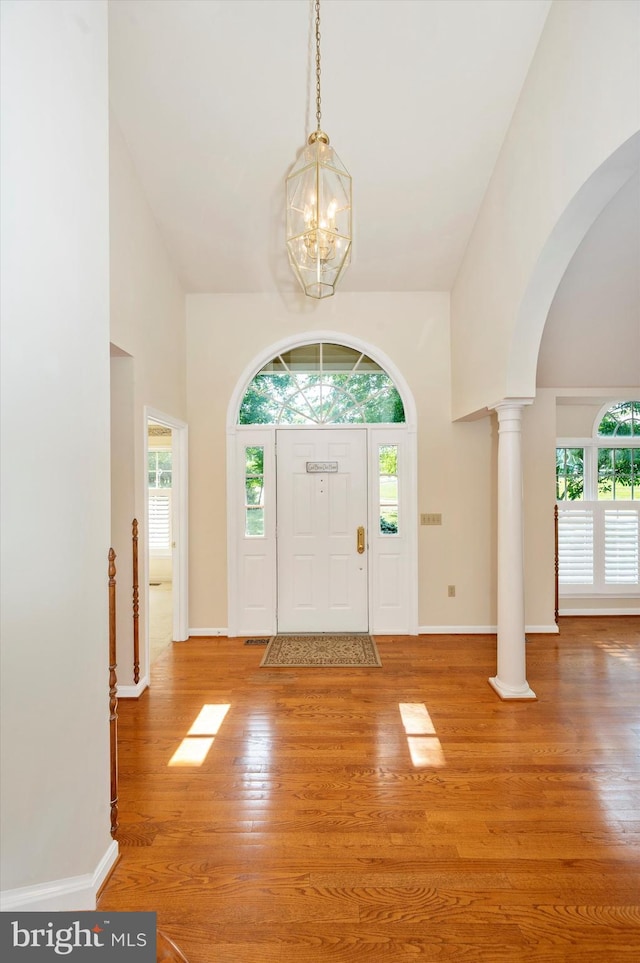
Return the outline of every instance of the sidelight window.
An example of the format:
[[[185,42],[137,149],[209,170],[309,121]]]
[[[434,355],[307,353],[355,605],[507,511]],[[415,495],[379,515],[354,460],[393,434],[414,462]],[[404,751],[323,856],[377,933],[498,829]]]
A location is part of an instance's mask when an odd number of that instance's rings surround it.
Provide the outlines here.
[[[398,496],[398,445],[380,445],[378,449],[379,489],[379,530],[381,535],[398,535],[398,522],[399,501]]]
[[[265,533],[264,502],[264,446],[246,446],[245,451],[245,497],[244,501],[245,513],[245,535],[249,537],[264,537]]]

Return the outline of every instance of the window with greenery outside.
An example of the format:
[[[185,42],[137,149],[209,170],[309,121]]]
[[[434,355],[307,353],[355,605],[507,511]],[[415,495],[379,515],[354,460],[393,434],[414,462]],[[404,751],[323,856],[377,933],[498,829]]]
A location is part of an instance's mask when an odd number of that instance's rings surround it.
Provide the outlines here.
[[[380,445],[379,450],[379,491],[380,503],[379,507],[380,529],[380,535],[398,534],[398,445]]]
[[[599,500],[635,500],[639,497],[640,483],[640,447],[635,447],[630,443],[622,446],[610,447],[598,447],[597,487]],[[609,437],[618,440],[640,440],[640,401],[629,401],[617,404],[607,411],[598,428],[598,438]]]
[[[318,343],[293,349],[276,356],[254,377],[245,394],[240,408],[239,421],[240,425],[271,424],[295,425],[310,424],[405,423],[405,414],[401,398],[390,377],[374,360],[357,350],[330,343]]]
[[[261,537],[265,535],[264,518],[264,448],[260,446],[248,446],[245,450],[245,535],[252,537]]]
[[[172,453],[171,449],[150,449],[148,452],[148,487],[153,489],[168,488],[172,488]]]
[[[584,499],[584,448],[556,448],[556,500],[573,500]]]

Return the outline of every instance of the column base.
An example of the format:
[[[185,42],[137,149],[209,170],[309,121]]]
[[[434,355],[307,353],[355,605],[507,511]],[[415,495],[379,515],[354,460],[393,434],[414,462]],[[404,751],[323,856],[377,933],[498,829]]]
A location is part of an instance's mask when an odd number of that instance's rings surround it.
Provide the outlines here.
[[[512,687],[504,685],[496,676],[488,679],[490,685],[503,700],[537,700],[537,697],[526,682],[520,687]]]

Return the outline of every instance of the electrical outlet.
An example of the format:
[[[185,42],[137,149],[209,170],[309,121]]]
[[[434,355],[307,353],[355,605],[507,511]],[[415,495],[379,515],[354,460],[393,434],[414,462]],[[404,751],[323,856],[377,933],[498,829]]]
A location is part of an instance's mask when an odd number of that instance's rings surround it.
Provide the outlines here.
[[[420,515],[420,521],[421,525],[426,526],[437,526],[442,525],[442,514],[438,513],[424,513]]]
[[[449,585],[448,588],[448,597],[452,598],[455,597],[456,593],[456,589],[455,585]]]

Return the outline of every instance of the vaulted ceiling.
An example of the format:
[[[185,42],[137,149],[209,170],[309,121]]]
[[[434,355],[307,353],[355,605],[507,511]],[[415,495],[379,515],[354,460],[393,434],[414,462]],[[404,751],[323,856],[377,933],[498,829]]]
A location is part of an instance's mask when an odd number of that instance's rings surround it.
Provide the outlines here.
[[[284,245],[284,181],[315,122],[315,71],[314,0],[110,0],[110,103],[184,291],[237,293],[297,290]],[[321,0],[322,66],[322,124],[354,181],[354,255],[340,288],[346,291],[451,290],[549,10],[549,0]],[[575,256],[559,288],[546,325],[538,367],[538,385],[629,385],[640,376],[639,254],[640,194],[636,177],[595,222]]]
[[[314,0],[112,0],[110,7],[110,92],[112,109],[125,138],[142,185],[183,286],[189,292],[249,292],[297,289],[284,247],[284,179],[310,131],[315,128]],[[350,291],[451,289],[548,12],[550,0],[322,0],[322,126],[354,180],[354,258],[341,286]]]

